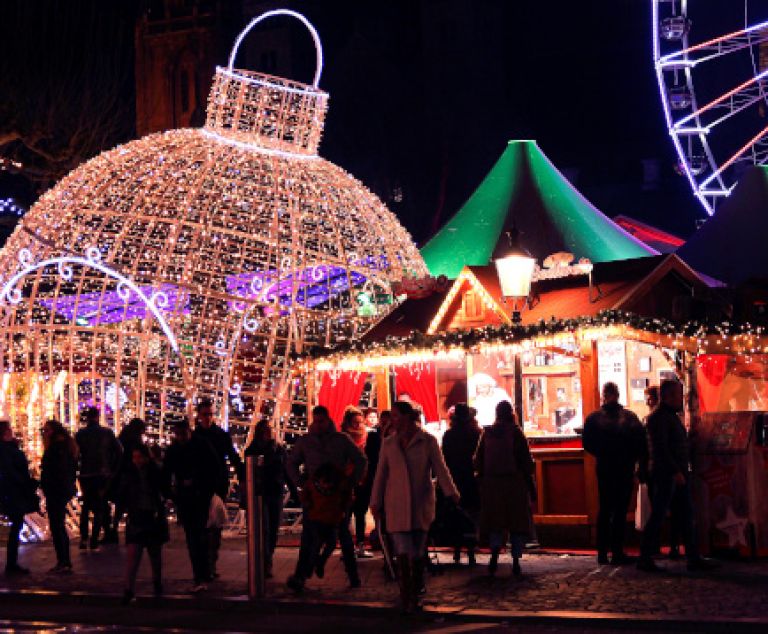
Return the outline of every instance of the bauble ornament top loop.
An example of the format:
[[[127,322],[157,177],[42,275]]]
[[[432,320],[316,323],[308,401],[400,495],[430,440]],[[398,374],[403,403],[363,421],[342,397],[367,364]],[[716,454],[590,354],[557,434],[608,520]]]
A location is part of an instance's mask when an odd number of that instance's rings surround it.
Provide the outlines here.
[[[230,72],[234,71],[234,62],[240,46],[243,40],[254,26],[268,18],[282,15],[296,18],[304,24],[309,31],[313,39],[316,51],[317,57],[315,74],[313,79],[312,88],[318,88],[323,68],[323,51],[321,41],[318,32],[305,16],[297,12],[286,9],[279,9],[266,12],[254,18],[241,32],[236,39],[229,57],[228,68]]]

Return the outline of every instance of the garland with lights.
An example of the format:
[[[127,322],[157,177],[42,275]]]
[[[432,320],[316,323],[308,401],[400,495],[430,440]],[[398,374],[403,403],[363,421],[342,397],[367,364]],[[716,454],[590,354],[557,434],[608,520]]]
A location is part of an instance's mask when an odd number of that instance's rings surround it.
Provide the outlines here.
[[[617,326],[670,339],[678,342],[679,347],[700,351],[710,348],[710,339],[721,340],[719,346],[723,349],[753,353],[768,352],[768,341],[762,342],[758,340],[768,335],[767,327],[749,323],[721,322],[715,323],[693,320],[680,324],[665,319],[646,317],[620,310],[605,310],[596,315],[577,318],[543,320],[533,324],[517,324],[485,327],[468,330],[447,331],[431,334],[414,331],[407,337],[388,337],[382,341],[349,341],[325,348],[316,347],[308,351],[304,358],[311,361],[323,359],[330,362],[350,356],[367,357],[385,354],[407,354],[419,351],[444,351],[457,348],[467,350],[480,346],[513,344],[537,337],[613,327]]]

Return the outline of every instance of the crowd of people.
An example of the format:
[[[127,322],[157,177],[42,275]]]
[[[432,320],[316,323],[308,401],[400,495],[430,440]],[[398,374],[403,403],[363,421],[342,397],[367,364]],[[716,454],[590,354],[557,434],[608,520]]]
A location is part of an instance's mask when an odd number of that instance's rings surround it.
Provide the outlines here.
[[[533,463],[525,436],[517,422],[510,401],[497,403],[495,422],[482,432],[473,410],[464,403],[455,404],[442,444],[421,426],[422,413],[410,402],[402,399],[380,414],[348,407],[338,430],[324,405],[314,407],[309,432],[298,440],[287,459],[287,476],[301,492],[303,519],[300,551],[295,571],[287,580],[288,587],[300,593],[311,576],[323,578],[325,563],[338,540],[351,588],[360,586],[356,559],[371,556],[366,547],[366,514],[369,509],[377,525],[368,540],[393,556],[405,612],[417,610],[425,590],[424,577],[429,539],[434,537],[439,513],[444,515],[457,564],[466,548],[470,565],[476,565],[475,548],[479,537],[485,537],[492,548],[488,574],[495,575],[501,550],[510,542],[513,558],[512,574],[521,575],[520,556],[532,529],[531,500],[535,498]],[[354,540],[349,526],[354,517]]]
[[[213,421],[213,401],[204,398],[197,404],[194,430],[185,416],[169,420],[174,438],[164,453],[158,445],[148,446],[144,441],[146,423],[137,418],[130,421],[116,438],[112,430],[100,423],[100,411],[94,407],[86,408],[81,415],[82,427],[74,436],[57,420],[47,420],[41,430],[44,449],[40,465],[39,482],[31,476],[27,460],[14,438],[10,422],[0,420],[0,511],[10,520],[5,575],[25,575],[30,571],[18,564],[18,548],[24,515],[40,510],[39,488],[45,497],[45,506],[56,562],[50,574],[71,574],[73,570],[67,526],[68,506],[79,490],[81,495],[79,530],[81,550],[98,552],[101,544],[118,543],[118,527],[125,516],[125,604],[134,600],[136,576],[145,549],[151,563],[154,595],[162,595],[162,547],[170,538],[166,501],[170,500],[183,527],[193,573],[192,592],[199,592],[218,577],[216,567],[224,519],[213,510],[222,510],[230,487],[229,467],[234,468],[240,481],[244,478],[243,464],[229,434]]]
[[[520,562],[525,542],[534,534],[531,506],[536,498],[534,464],[527,441],[509,400],[496,403],[494,423],[481,429],[474,410],[463,403],[454,405],[442,444],[421,427],[421,412],[410,400],[398,400],[388,412],[348,407],[338,428],[324,405],[313,407],[308,431],[289,450],[274,438],[269,422],[260,421],[244,454],[258,459],[266,533],[266,574],[269,578],[287,489],[301,503],[303,514],[301,541],[295,570],[286,583],[298,593],[312,576],[323,579],[325,567],[338,542],[351,588],[361,586],[357,559],[372,557],[369,547],[381,547],[400,585],[402,606],[407,613],[418,609],[425,590],[424,576],[430,537],[435,538],[436,525],[447,526],[457,565],[465,548],[469,565],[476,565],[475,548],[482,541],[491,548],[487,574],[496,575],[501,550],[510,545],[513,576],[522,574]],[[162,547],[170,538],[166,501],[171,499],[185,536],[193,575],[192,592],[199,592],[218,576],[216,566],[221,540],[225,501],[230,489],[230,468],[244,484],[244,465],[228,433],[214,422],[213,403],[205,398],[197,404],[194,430],[185,416],[172,419],[173,440],[164,452],[144,444],[145,422],[134,418],[117,437],[101,423],[99,410],[90,407],[83,412],[84,425],[74,437],[56,420],[48,420],[41,430],[44,446],[39,483],[31,477],[26,458],[15,442],[10,424],[0,420],[0,510],[10,521],[5,574],[22,575],[29,571],[18,564],[19,535],[25,514],[39,510],[38,486],[42,490],[57,562],[50,573],[71,574],[70,544],[66,527],[67,507],[79,487],[81,493],[80,548],[97,551],[101,543],[117,543],[119,524],[126,515],[125,603],[134,599],[136,576],[144,549],[150,558],[155,595],[162,595]],[[636,479],[649,486],[652,511],[643,532],[638,569],[655,571],[662,522],[672,508],[674,541],[670,556],[679,555],[677,543],[682,532],[689,569],[700,570],[710,565],[697,554],[689,483],[690,475],[686,429],[678,415],[682,408],[682,387],[677,381],[667,381],[647,391],[650,413],[644,423],[619,403],[619,390],[613,382],[604,385],[602,407],[587,417],[583,431],[583,448],[595,456],[600,507],[597,525],[598,563],[620,565],[631,561],[624,550],[626,518]],[[368,535],[366,521],[369,510],[377,527]]]

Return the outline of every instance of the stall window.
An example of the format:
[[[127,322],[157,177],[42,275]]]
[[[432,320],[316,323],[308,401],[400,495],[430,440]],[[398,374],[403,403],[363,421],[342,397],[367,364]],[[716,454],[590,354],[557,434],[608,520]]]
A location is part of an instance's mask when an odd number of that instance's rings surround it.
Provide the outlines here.
[[[631,410],[641,418],[645,417],[650,413],[645,402],[645,389],[650,386],[658,385],[667,378],[676,378],[674,358],[675,352],[670,349],[661,348],[647,343],[632,341],[621,341],[625,349],[625,357],[626,361],[624,383],[619,383],[621,403]]]
[[[521,353],[521,379],[523,426],[527,436],[571,436],[582,424],[580,366],[575,346],[534,349]],[[497,352],[473,355],[467,385],[469,404],[477,409],[478,422],[482,425],[489,425],[493,423],[497,403],[502,400],[514,401],[515,386],[514,355],[511,349],[503,349]]]
[[[583,424],[581,396],[580,366],[575,347],[544,348],[523,353],[521,361],[523,380],[523,407],[524,429],[529,436],[562,436],[573,435]]]

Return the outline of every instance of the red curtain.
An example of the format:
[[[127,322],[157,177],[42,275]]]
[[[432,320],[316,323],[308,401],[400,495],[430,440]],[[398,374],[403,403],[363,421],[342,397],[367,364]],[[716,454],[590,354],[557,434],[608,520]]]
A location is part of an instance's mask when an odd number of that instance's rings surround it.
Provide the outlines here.
[[[398,398],[402,393],[407,393],[413,401],[422,406],[426,422],[434,422],[439,420],[436,374],[434,363],[414,363],[395,367],[396,394]]]
[[[700,412],[704,413],[712,411],[718,411],[723,381],[726,375],[728,360],[728,355],[700,355],[697,359],[698,364],[697,385],[699,394]]]
[[[332,419],[336,424],[339,429],[345,408],[349,405],[358,406],[367,377],[366,373],[350,371],[323,372],[321,385],[318,396],[318,403],[327,407]]]

